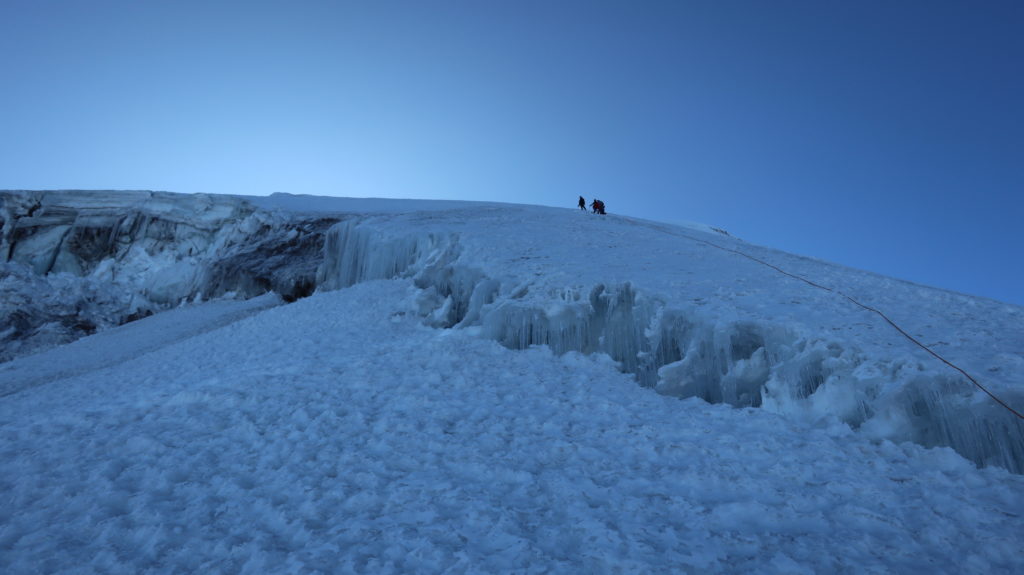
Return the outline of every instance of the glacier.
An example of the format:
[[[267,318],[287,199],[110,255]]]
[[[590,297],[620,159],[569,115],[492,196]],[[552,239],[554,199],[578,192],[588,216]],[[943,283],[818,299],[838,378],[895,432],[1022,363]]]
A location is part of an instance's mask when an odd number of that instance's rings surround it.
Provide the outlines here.
[[[330,229],[321,280],[327,287],[342,287],[363,281],[408,275],[422,288],[420,313],[435,327],[472,329],[515,350],[544,344],[556,352],[605,353],[642,384],[663,394],[741,407],[756,407],[809,420],[834,418],[873,437],[950,447],[980,465],[996,465],[1024,472],[1024,424],[953,371],[921,351],[884,323],[836,294],[837,290],[886,310],[919,335],[979,374],[1012,404],[1024,405],[1019,383],[1023,337],[1019,307],[929,288],[753,246],[710,229],[681,229],[625,218],[609,221],[591,218],[566,219],[564,213],[511,207],[478,208],[473,214],[455,213],[368,216]],[[824,292],[747,258],[736,258],[729,250],[741,250],[836,288]]]
[[[885,314],[1014,405],[1020,405],[1021,308],[943,291],[755,246],[708,226],[668,224],[545,207],[487,203],[339,198],[196,196],[150,192],[0,192],[3,242],[0,367],[0,572],[613,573],[1020,572],[1024,479],[1020,472],[1020,429],[997,404],[848,296]]]
[[[19,192],[0,192],[0,288],[5,306],[0,326],[0,361],[39,351],[188,302],[226,296],[249,298],[272,290],[289,302],[313,292],[322,251],[324,233],[336,220],[328,218],[305,218],[300,221],[283,221],[240,200],[226,196],[187,196],[156,192]]]
[[[1024,473],[1024,425],[958,374],[917,348],[880,319],[849,303],[845,295],[885,311],[909,332],[983,381],[1011,405],[1023,406],[1024,310],[1016,306],[926,287],[752,245],[716,229],[698,225],[676,226],[618,216],[599,218],[569,210],[508,204],[320,198],[279,194],[268,197],[186,195],[156,192],[0,191],[3,309],[0,360],[9,360],[168,309],[220,298],[249,298],[272,291],[288,301],[373,280],[410,277],[418,289],[415,313],[432,328],[465,330],[518,351],[545,345],[555,353],[605,354],[641,385],[664,395],[765,410],[806,422],[840,422],[872,438],[951,447],[972,462]]]
[[[664,396],[639,386],[605,354],[554,353],[545,345],[514,351],[467,329],[438,329],[423,324],[421,290],[409,278],[364,281],[254,313],[234,307],[253,301],[219,300],[176,308],[11,363],[23,371],[2,373],[0,383],[31,376],[47,378],[0,399],[0,571],[7,573],[634,573],[1020,573],[1024,478],[997,467],[978,468],[949,449],[872,440],[840,423],[812,426],[767,411]]]

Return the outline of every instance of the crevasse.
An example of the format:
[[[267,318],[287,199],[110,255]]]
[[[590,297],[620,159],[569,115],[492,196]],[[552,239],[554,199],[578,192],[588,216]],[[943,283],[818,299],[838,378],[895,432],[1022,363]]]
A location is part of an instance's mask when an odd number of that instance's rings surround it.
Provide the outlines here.
[[[184,302],[232,294],[245,298],[273,290],[288,300],[308,295],[314,289],[337,289],[370,279],[410,277],[419,289],[415,307],[425,323],[436,328],[471,329],[514,350],[542,344],[557,352],[606,353],[643,386],[674,397],[696,397],[741,408],[757,407],[810,422],[842,422],[873,437],[951,447],[974,462],[1024,472],[1024,428],[1012,415],[971,388],[958,374],[929,359],[888,352],[863,329],[857,338],[839,339],[827,332],[804,329],[799,313],[786,323],[722,312],[728,301],[701,308],[637,283],[595,275],[574,286],[572,273],[556,274],[571,252],[539,250],[529,244],[504,262],[551,257],[542,267],[518,268],[500,277],[501,266],[487,265],[487,254],[521,244],[514,241],[481,252],[478,236],[457,234],[480,228],[480,219],[500,225],[505,208],[485,207],[474,212],[474,225],[466,227],[458,217],[435,226],[436,217],[427,212],[404,219],[339,212],[292,217],[249,207],[235,200],[154,193],[93,194],[0,192],[0,291],[6,312],[0,314],[0,361],[34,352]],[[600,229],[599,234],[640,232],[624,223]],[[1013,405],[1024,405],[1024,397],[1000,391]],[[535,272],[550,275],[540,284],[526,276]],[[729,294],[745,289],[739,284],[720,288]],[[1006,374],[1018,363],[995,364]],[[571,239],[572,227],[557,236]],[[586,242],[596,237],[588,226]]]
[[[695,397],[740,408],[760,407],[788,417],[820,422],[839,421],[881,440],[912,441],[928,447],[947,446],[979,465],[997,465],[1024,474],[1024,425],[996,404],[975,401],[972,390],[952,375],[904,358],[883,359],[868,357],[853,346],[798,333],[784,326],[761,321],[717,321],[692,310],[669,308],[657,294],[643,293],[628,282],[615,285],[597,284],[585,289],[573,286],[539,299],[524,286],[494,279],[461,258],[458,234],[390,234],[359,219],[348,219],[327,230],[324,259],[317,273],[319,289],[339,289],[365,280],[410,277],[421,290],[417,310],[427,324],[440,328],[471,328],[513,350],[543,344],[557,354],[571,352],[608,354],[623,371],[634,374],[639,384],[666,395],[684,398]]]

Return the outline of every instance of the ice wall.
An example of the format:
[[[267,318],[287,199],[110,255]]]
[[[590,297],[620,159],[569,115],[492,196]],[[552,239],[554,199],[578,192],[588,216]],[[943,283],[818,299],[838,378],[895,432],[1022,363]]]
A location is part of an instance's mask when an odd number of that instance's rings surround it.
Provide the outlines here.
[[[119,286],[100,281],[63,274],[48,276],[37,276],[28,266],[8,263],[0,263],[0,363],[73,341],[79,338],[142,316],[146,314],[133,307],[132,293]]]
[[[383,231],[360,224],[359,218],[354,217],[335,225],[327,231],[325,241],[325,257],[317,272],[317,284],[325,289],[336,289],[353,285],[366,280],[392,278],[404,274],[416,265],[414,272],[430,265],[445,265],[453,258],[448,252],[454,244],[451,237],[431,234],[415,235],[386,236]]]
[[[1,191],[0,196],[0,316],[0,361],[42,350],[189,301],[228,296],[248,298],[273,290],[289,301],[312,293],[316,286],[316,273],[322,258],[325,231],[338,221],[338,217],[285,217],[257,209],[239,197],[173,194],[157,192]]]
[[[335,289],[368,279],[410,276],[421,290],[416,309],[427,324],[442,328],[472,328],[512,349],[523,349],[536,345],[548,346],[555,352],[605,353],[615,360],[623,371],[635,374],[639,383],[671,397],[696,397],[741,408],[763,408],[790,417],[827,425],[842,423],[882,440],[911,441],[927,446],[949,446],[977,464],[1002,466],[1017,473],[1024,473],[1024,428],[1014,416],[977,394],[973,388],[949,374],[906,357],[870,357],[856,347],[789,326],[762,321],[721,321],[707,310],[668,307],[657,294],[648,294],[628,283],[567,288],[539,294],[514,278],[490,278],[472,262],[461,259],[458,235],[388,234],[365,221],[354,219],[334,227],[328,234],[324,262],[318,277],[323,288]]]

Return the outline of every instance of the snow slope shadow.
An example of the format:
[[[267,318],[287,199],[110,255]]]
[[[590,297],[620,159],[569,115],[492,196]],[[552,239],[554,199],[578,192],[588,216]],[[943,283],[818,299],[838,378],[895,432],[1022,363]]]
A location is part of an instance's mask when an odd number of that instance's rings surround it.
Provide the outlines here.
[[[62,347],[0,364],[0,398],[36,386],[113,366],[195,336],[215,330],[281,304],[283,298],[269,293],[246,300],[218,300],[169,310],[77,340]]]
[[[608,354],[622,370],[635,375],[639,384],[671,397],[696,397],[741,408],[756,407],[807,420],[838,420],[880,439],[911,441],[927,446],[948,446],[979,465],[997,465],[1018,473],[1024,472],[1024,425],[998,406],[973,402],[970,388],[951,376],[937,375],[919,363],[871,358],[847,343],[804,337],[782,326],[762,321],[713,321],[691,309],[669,308],[657,294],[646,294],[628,282],[617,285],[572,286],[546,294],[530,293],[531,286],[490,277],[462,259],[458,234],[390,234],[354,219],[339,223],[327,232],[324,262],[316,275],[320,289],[336,289],[373,279],[412,277],[420,291],[417,310],[427,324],[438,328],[471,329],[514,350],[543,344],[559,354],[571,351]]]

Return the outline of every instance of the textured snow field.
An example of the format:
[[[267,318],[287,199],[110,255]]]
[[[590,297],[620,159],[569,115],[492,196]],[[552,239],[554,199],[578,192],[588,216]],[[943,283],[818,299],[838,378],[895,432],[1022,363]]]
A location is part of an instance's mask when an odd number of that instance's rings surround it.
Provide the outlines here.
[[[97,333],[90,337],[16,361],[0,364],[0,398],[29,387],[118,364],[143,354],[202,333],[222,327],[261,310],[282,303],[281,298],[272,293],[247,300],[215,300],[200,306],[187,306],[165,311],[140,321],[133,322]]]
[[[0,398],[0,572],[7,573],[887,573],[1024,573],[1024,478],[997,468],[978,469],[951,450],[873,442],[841,425],[806,427],[763,410],[737,408],[658,396],[617,371],[605,356],[554,355],[545,347],[516,352],[462,330],[431,330],[413,313],[416,291],[407,280],[374,281],[276,307],[115,365],[96,368]]]

